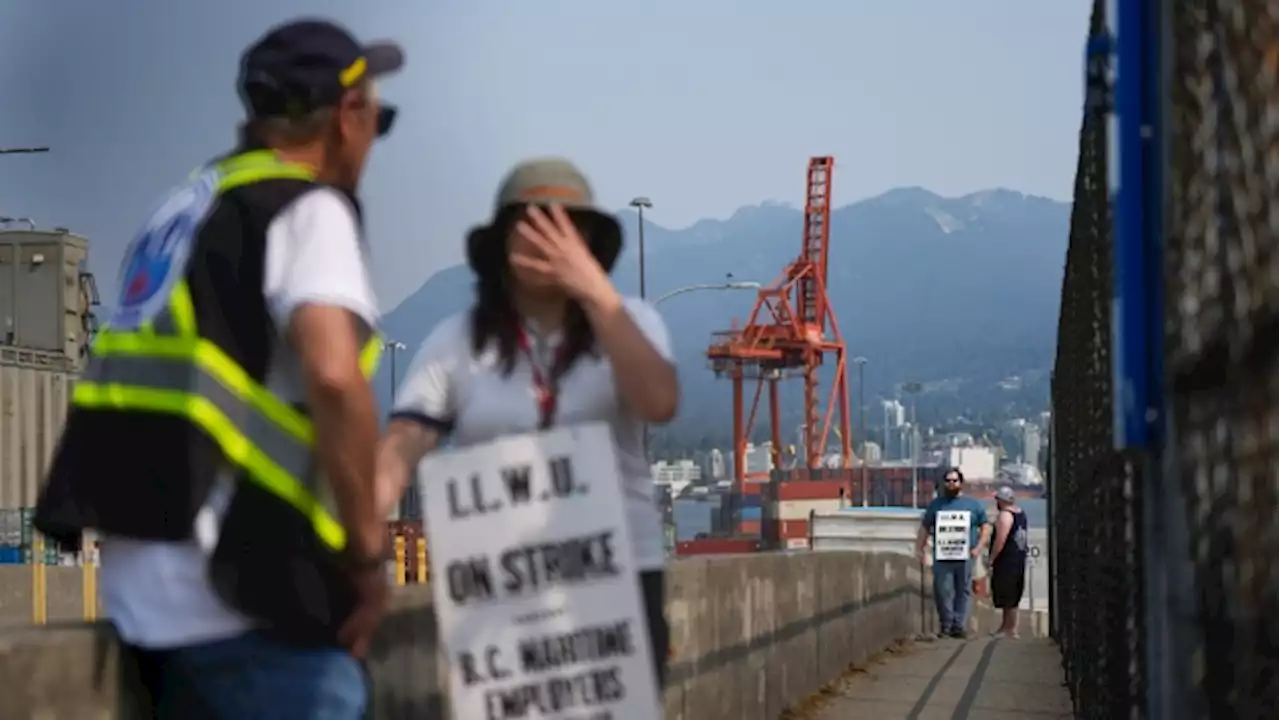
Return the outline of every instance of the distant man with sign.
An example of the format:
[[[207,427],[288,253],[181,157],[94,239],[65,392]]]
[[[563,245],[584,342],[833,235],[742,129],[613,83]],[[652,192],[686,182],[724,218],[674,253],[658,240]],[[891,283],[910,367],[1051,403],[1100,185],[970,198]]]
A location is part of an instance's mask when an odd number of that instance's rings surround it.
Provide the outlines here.
[[[378,458],[380,506],[389,512],[417,470],[424,503],[442,640],[450,659],[452,708],[457,718],[598,717],[649,719],[658,716],[658,696],[669,644],[663,609],[664,550],[661,523],[643,442],[645,424],[669,421],[677,411],[678,385],[667,328],[651,304],[619,296],[608,275],[621,251],[621,227],[611,215],[595,208],[586,178],[567,160],[541,159],[519,164],[500,186],[493,220],[468,234],[467,257],[477,281],[473,307],[438,324],[418,351],[402,384]],[[461,448],[419,461],[448,438]]]
[[[933,538],[932,574],[941,635],[965,639],[973,592],[972,586],[974,566],[989,538],[991,529],[984,504],[962,494],[964,477],[959,468],[952,468],[944,476],[944,492],[932,501],[925,511],[917,537],[917,551],[925,559],[929,537]]]
[[[996,634],[1014,638],[1018,637],[1017,628],[1018,610],[1025,587],[1026,568],[1029,550],[1028,525],[1026,513],[1016,504],[1016,497],[1011,487],[1003,486],[997,492],[995,496],[998,511],[994,541],[991,553],[991,584],[993,605],[1002,611],[1002,623]]]

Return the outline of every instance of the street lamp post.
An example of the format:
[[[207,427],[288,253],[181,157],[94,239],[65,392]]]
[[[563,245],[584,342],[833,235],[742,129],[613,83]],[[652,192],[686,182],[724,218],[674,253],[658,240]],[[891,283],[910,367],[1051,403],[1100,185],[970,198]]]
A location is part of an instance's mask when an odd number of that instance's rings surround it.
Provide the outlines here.
[[[918,382],[910,382],[903,385],[903,391],[911,395],[911,434],[912,446],[911,450],[912,468],[912,480],[913,508],[918,508],[919,504],[918,498],[919,480],[919,431],[916,419],[916,396],[922,389],[922,385]]]
[[[389,410],[394,407],[398,381],[396,361],[399,351],[406,350],[406,345],[399,341],[389,339],[383,341],[382,346],[383,351],[388,354],[390,377],[390,390],[391,396],[388,406]],[[411,513],[411,498],[416,489],[412,482],[404,490],[397,509],[397,519],[406,519]]]
[[[644,232],[644,210],[652,207],[652,201],[646,196],[636,196],[629,204],[637,210],[639,277],[639,292],[642,300],[646,298],[645,257]],[[642,448],[647,465],[649,461],[648,449],[649,445],[649,428],[647,422],[643,425]]]
[[[644,230],[644,210],[653,207],[651,200],[647,197],[640,196],[635,198],[630,202],[630,206],[637,208],[638,218],[637,224],[638,228],[639,281],[639,292],[642,299],[646,298],[645,257]]]
[[[695,284],[674,289],[658,297],[653,303],[655,307],[665,301],[679,295],[690,292],[720,290],[758,290],[762,287],[760,283],[752,281],[730,281],[725,283],[703,284]],[[646,460],[648,462],[648,442],[649,434],[647,422],[644,426],[643,447]],[[641,265],[642,289],[643,287],[643,260]]]
[[[407,346],[401,342],[393,340],[387,340],[382,343],[382,348],[384,352],[388,353],[389,361],[390,377],[391,403],[394,404],[397,390],[397,385],[398,381],[396,369],[396,361],[398,352],[406,349]]]
[[[862,442],[861,465],[862,507],[867,507],[869,500],[868,473],[868,453],[869,441],[867,436],[864,373],[864,368],[868,361],[866,357],[858,356],[852,359],[858,370],[858,392],[860,417],[859,422],[859,435]]]
[[[760,283],[752,281],[730,282],[714,284],[695,284],[674,289],[658,297],[653,304],[655,306],[677,295],[695,291],[728,290],[758,290],[762,287]]]

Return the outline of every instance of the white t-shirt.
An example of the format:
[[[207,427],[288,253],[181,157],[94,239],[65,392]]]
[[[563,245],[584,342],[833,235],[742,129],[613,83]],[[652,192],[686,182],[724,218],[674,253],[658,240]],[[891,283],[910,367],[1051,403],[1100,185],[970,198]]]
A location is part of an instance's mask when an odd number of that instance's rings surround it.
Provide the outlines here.
[[[162,649],[215,641],[240,634],[251,628],[251,620],[224,604],[209,583],[206,563],[216,541],[217,522],[229,498],[229,477],[217,487],[196,522],[196,541],[175,543],[106,538],[101,542],[101,590],[106,612],[126,641],[146,648]],[[298,197],[274,219],[267,232],[263,290],[273,317],[283,335],[294,310],[305,304],[342,307],[356,314],[374,327],[379,317],[354,210],[344,195],[330,188],[317,188]],[[288,401],[305,401],[299,359],[289,346],[282,344],[267,378],[267,388]]]
[[[532,366],[526,354],[518,352],[511,375],[504,378],[496,346],[492,343],[477,356],[473,356],[470,312],[463,312],[445,319],[429,335],[416,354],[396,397],[392,416],[416,421],[439,429],[452,430],[452,439],[461,447],[487,441],[506,435],[536,432],[540,418]],[[660,569],[665,563],[661,518],[656,505],[651,472],[644,451],[644,423],[623,404],[616,390],[611,364],[602,356],[582,355],[559,381],[555,423],[562,426],[597,421],[608,421],[614,439],[637,566],[642,569]],[[638,326],[665,359],[672,360],[670,337],[662,318],[652,306],[639,299],[627,298],[624,305]],[[546,344],[545,357],[551,357],[560,337],[553,333],[533,345]]]

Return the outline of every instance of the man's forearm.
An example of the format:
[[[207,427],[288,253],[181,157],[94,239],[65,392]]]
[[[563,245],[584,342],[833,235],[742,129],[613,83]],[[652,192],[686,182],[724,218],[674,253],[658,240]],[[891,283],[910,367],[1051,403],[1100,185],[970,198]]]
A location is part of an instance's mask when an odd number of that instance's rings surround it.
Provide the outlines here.
[[[397,447],[388,447],[386,438],[382,445],[378,450],[376,476],[377,492],[377,513],[382,516],[389,515],[400,499],[409,485],[413,470],[404,462]]]
[[[375,456],[378,437],[377,422],[370,385],[362,379],[338,386],[311,391],[311,409],[316,432],[316,448],[322,468],[331,486],[338,508],[339,518],[348,534],[348,545],[356,554],[373,555],[382,553],[386,542],[384,517],[378,515],[375,480]]]

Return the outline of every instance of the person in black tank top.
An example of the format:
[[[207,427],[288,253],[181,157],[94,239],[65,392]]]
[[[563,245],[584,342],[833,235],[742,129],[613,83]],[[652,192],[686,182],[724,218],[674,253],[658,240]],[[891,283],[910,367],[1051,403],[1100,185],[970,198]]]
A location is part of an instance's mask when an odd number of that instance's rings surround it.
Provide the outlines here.
[[[997,515],[995,536],[991,554],[991,588],[993,605],[1002,611],[1002,623],[996,633],[1011,637],[1017,637],[1018,610],[1025,587],[1025,571],[1029,545],[1027,516],[1016,504],[1016,498],[1011,488],[1005,486],[996,493]]]

